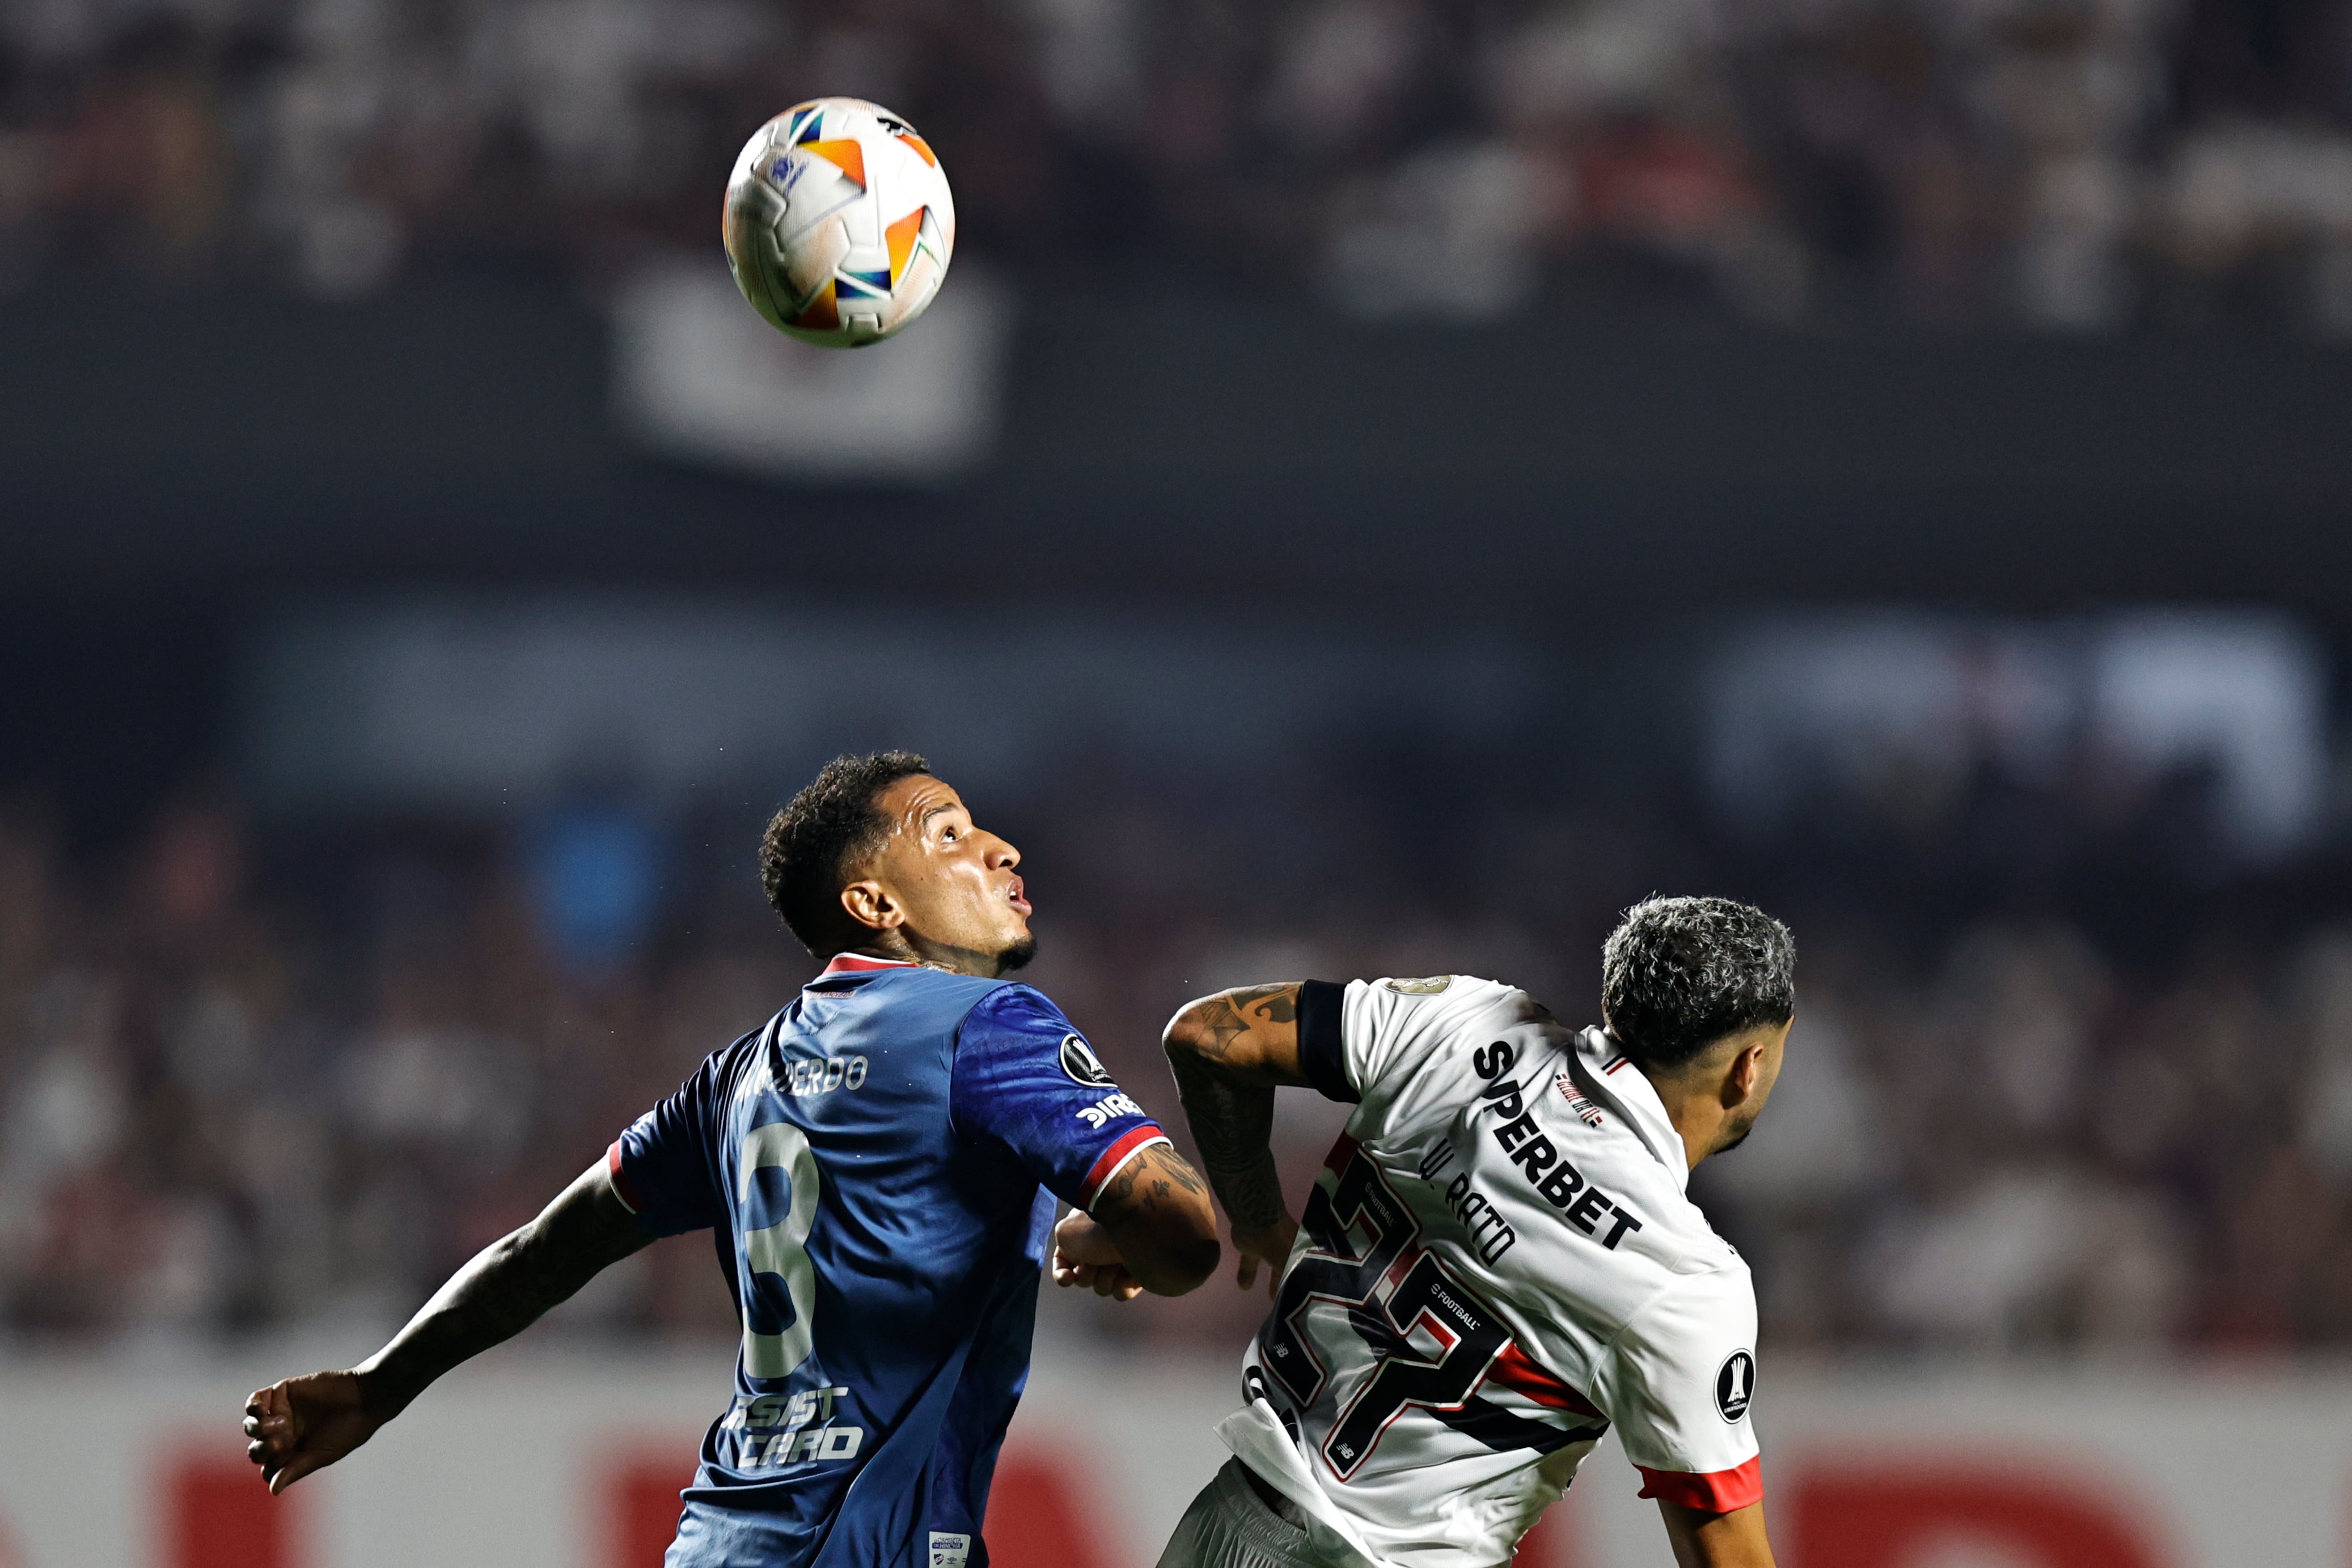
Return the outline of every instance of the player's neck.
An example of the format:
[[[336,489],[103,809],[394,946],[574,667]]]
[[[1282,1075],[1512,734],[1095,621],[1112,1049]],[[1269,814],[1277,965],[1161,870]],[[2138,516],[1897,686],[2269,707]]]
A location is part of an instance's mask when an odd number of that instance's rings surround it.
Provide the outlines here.
[[[1678,1076],[1653,1075],[1644,1071],[1684,1147],[1689,1169],[1694,1169],[1715,1149],[1721,1135],[1725,1117],[1718,1092],[1711,1086],[1696,1083]]]
[[[899,929],[880,932],[874,939],[847,951],[856,956],[910,964],[982,978],[999,978],[1004,970],[1002,957],[948,944],[913,942]]]

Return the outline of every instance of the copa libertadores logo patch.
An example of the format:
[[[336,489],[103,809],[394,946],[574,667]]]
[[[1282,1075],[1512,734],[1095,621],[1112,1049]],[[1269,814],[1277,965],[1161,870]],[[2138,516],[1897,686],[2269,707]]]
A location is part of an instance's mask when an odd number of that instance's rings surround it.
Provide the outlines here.
[[[1732,1353],[1720,1366],[1715,1383],[1715,1396],[1719,1415],[1727,1423],[1736,1423],[1747,1415],[1751,1401],[1755,1378],[1755,1364],[1751,1353],[1744,1349]]]
[[[1059,1061],[1066,1075],[1079,1084],[1091,1087],[1111,1087],[1114,1082],[1112,1076],[1099,1061],[1088,1043],[1079,1034],[1072,1033],[1064,1037],[1060,1046]]]

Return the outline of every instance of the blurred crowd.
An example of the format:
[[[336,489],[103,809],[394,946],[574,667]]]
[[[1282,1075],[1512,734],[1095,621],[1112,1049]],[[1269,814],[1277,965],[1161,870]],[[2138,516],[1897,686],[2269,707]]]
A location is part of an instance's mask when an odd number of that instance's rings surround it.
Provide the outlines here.
[[[11,0],[0,8],[0,282],[97,269],[149,287],[257,277],[337,297],[451,267],[505,267],[605,285],[657,253],[715,248],[720,184],[744,136],[787,103],[825,92],[871,97],[908,116],[940,150],[957,186],[965,244],[1034,287],[1067,291],[1111,272],[1306,289],[1368,315],[1495,317],[1545,298],[1716,306],[1774,320],[1895,319],[2107,331],[2147,322],[2352,333],[2352,8],[2336,0]]]
[[[1255,978],[1480,972],[1526,984],[1572,1022],[1591,1019],[1599,940],[1619,906],[1653,888],[1744,892],[1780,907],[1799,934],[1801,1018],[1771,1112],[1748,1146],[1706,1168],[1694,1190],[1758,1270],[1766,1343],[1778,1353],[2273,1352],[2352,1344],[2352,921],[2196,893],[2179,941],[2056,905],[1942,912],[1798,886],[1759,892],[1757,871],[1640,814],[1559,809],[1542,782],[1386,769],[1378,789],[1304,777],[1233,792],[1156,789],[1108,761],[982,812],[1024,847],[1045,951],[1029,976],[1081,1023],[1129,1090],[1174,1117],[1157,1030],[1188,995]],[[477,824],[253,829],[216,798],[191,797],[167,808],[123,851],[70,857],[36,802],[0,811],[0,1325],[19,1342],[328,1328],[372,1343],[465,1257],[530,1215],[709,1052],[760,1024],[813,968],[760,904],[751,864],[757,815],[668,821],[650,879],[597,873],[620,811],[551,871],[541,830]],[[706,1237],[667,1240],[601,1278],[547,1333],[728,1337],[734,1330]],[[1119,1307],[1046,1290],[1049,1333],[1236,1348],[1264,1306],[1219,1280],[1191,1298]],[[1286,1094],[1277,1134],[1295,1201],[1339,1122],[1340,1107]]]

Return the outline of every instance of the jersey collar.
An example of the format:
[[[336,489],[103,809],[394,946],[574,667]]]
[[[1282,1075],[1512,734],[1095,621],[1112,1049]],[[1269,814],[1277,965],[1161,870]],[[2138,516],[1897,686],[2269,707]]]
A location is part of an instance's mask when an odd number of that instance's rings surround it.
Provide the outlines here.
[[[921,966],[913,961],[882,958],[853,953],[843,953],[835,956],[821,972],[821,976],[917,967]]]
[[[1591,1097],[1595,1092],[1612,1101],[1655,1158],[1671,1173],[1678,1188],[1686,1194],[1690,1170],[1686,1149],[1653,1083],[1600,1028],[1588,1028],[1580,1033],[1572,1063],[1579,1084]]]

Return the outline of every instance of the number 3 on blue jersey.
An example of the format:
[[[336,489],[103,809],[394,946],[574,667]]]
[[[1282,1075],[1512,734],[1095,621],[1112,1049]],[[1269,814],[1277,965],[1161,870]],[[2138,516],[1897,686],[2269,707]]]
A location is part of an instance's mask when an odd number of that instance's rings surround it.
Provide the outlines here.
[[[742,1234],[742,1254],[753,1285],[763,1273],[781,1278],[793,1315],[780,1333],[756,1333],[751,1322],[752,1301],[747,1291],[744,1303],[743,1363],[748,1376],[765,1379],[788,1377],[810,1355],[814,1337],[814,1270],[804,1248],[819,1205],[818,1165],[803,1131],[789,1122],[775,1122],[752,1130],[743,1141],[739,1212],[750,1213],[752,1189],[761,1169],[782,1167],[789,1184],[789,1211],[781,1222]]]

